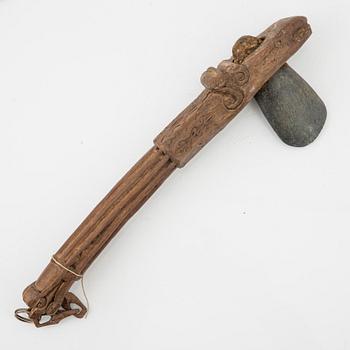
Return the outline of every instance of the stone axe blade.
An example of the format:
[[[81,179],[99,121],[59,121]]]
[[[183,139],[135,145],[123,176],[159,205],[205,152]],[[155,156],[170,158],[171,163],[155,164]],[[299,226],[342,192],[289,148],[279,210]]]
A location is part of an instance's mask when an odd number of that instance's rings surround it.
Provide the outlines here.
[[[285,64],[268,80],[255,96],[255,99],[269,123],[282,141],[291,146],[302,147],[311,143],[316,139],[323,127],[327,116],[327,111],[324,103],[308,83],[287,64]]]

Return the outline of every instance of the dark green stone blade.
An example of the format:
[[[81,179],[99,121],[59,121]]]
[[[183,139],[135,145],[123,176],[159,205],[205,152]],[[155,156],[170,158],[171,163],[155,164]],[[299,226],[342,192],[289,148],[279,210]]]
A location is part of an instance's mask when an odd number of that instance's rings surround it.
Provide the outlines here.
[[[289,145],[299,147],[305,146],[314,141],[319,134],[325,122],[327,113],[325,105],[315,92],[292,68],[285,64],[274,75],[262,88],[254,97],[268,121],[283,142]]]

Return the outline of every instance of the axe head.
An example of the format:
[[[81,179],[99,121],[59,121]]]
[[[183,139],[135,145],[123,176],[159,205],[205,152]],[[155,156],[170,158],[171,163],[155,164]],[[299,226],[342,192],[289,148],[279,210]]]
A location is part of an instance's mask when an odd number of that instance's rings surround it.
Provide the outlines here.
[[[325,122],[327,113],[325,105],[318,95],[315,92],[291,67],[286,64],[281,67],[259,91],[255,96],[256,101],[270,124],[282,141],[289,145],[299,147],[305,146],[314,141],[319,134]]]

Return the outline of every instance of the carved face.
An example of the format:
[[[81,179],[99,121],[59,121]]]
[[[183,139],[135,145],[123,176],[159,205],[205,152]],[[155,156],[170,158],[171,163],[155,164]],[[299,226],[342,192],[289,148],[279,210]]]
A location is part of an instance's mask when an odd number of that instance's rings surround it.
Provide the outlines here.
[[[23,299],[30,309],[28,314],[30,318],[34,321],[40,322],[41,317],[44,315],[49,315],[52,311],[54,312],[55,310],[49,310],[53,304],[54,297],[57,291],[57,286],[45,294],[41,292],[36,288],[35,283],[33,283],[24,290],[23,295]]]
[[[248,36],[243,36],[239,39],[237,41],[233,47],[232,52],[233,58],[233,62],[238,63],[242,63],[247,56],[251,54],[254,50],[258,48],[261,43],[263,39],[252,36],[246,35]]]
[[[47,288],[40,290],[37,285],[37,282],[33,283],[26,288],[23,293],[23,299],[28,306],[28,308],[25,312],[31,321],[38,327],[40,327],[52,324],[56,324],[64,318],[70,316],[74,316],[80,318],[84,316],[87,311],[86,307],[82,303],[73,293],[69,292],[70,287],[71,287],[73,280],[68,281],[63,279],[53,281],[52,285]],[[48,319],[43,316],[48,316]]]
[[[201,83],[208,89],[218,89],[225,86],[226,82],[226,78],[223,72],[213,67],[210,67],[202,74],[201,79]]]

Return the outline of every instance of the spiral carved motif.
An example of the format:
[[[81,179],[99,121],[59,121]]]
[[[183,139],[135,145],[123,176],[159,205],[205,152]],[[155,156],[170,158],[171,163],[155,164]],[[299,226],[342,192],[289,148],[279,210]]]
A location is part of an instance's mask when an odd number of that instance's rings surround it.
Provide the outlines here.
[[[217,68],[211,67],[201,75],[201,81],[206,89],[202,93],[193,103],[182,112],[178,116],[156,139],[155,143],[164,153],[169,154],[172,160],[180,167],[182,166],[201,148],[237,113],[244,103],[246,86],[249,81],[249,70],[245,65],[236,63],[231,60],[225,60],[220,63]]]
[[[201,76],[201,81],[205,88],[206,88],[212,92],[221,94],[223,103],[228,110],[234,110],[240,106],[244,98],[244,93],[241,87],[245,85],[249,80],[249,72],[246,66],[242,64],[236,64],[229,60],[225,60],[219,64],[217,68],[211,67]]]

